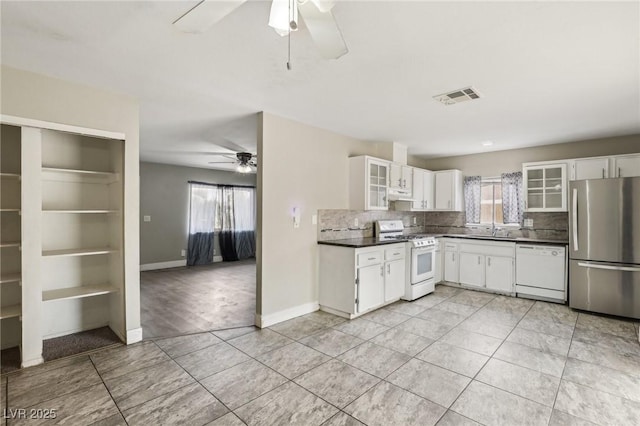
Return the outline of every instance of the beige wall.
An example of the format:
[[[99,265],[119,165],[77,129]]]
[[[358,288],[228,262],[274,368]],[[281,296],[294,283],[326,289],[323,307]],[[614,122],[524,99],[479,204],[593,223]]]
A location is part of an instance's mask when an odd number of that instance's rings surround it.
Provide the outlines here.
[[[125,296],[126,304],[126,330],[133,336],[140,331],[139,250],[139,113],[137,101],[131,97],[101,90],[13,68],[1,66],[1,114],[122,133],[126,134],[124,175],[126,180],[124,195],[125,220],[124,227],[125,270],[126,288]]]
[[[374,154],[375,145],[289,120],[265,112],[261,116],[258,149],[258,221],[261,232],[258,236],[258,284],[257,309],[263,320],[280,312],[318,301],[317,268],[317,225],[312,225],[312,217],[321,209],[348,209],[348,157],[353,155]],[[293,226],[292,215],[293,206],[301,209],[301,225],[296,230]]]
[[[451,157],[423,160],[419,163],[420,167],[432,170],[461,169],[464,175],[496,176],[502,173],[521,170],[523,162],[544,161],[588,157],[634,153],[640,152],[640,135],[606,138],[575,142],[519,149]]]
[[[144,162],[140,162],[140,264],[146,264],[180,260],[186,260],[181,255],[181,250],[187,248],[188,232],[189,188],[188,181],[192,180],[206,183],[256,186],[256,174],[242,174],[233,172]],[[145,215],[151,216],[151,222],[142,222]],[[216,246],[216,253],[219,254],[219,248]]]

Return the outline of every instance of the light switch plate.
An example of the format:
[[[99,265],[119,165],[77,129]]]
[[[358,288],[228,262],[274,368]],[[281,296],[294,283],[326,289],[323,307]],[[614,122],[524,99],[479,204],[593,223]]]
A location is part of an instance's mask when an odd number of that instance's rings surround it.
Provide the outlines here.
[[[146,215],[144,216],[143,217],[143,221],[146,222],[151,222],[151,217],[150,215]]]
[[[313,214],[315,215],[312,215],[312,223],[313,225],[317,225],[317,215]]]
[[[354,227],[357,227],[355,228],[359,227],[359,222],[358,218],[355,218],[354,221]]]

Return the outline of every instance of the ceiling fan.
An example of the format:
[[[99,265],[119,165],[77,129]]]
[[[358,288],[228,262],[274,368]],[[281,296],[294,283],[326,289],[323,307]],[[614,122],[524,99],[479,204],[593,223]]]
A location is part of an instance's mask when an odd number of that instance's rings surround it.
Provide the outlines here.
[[[208,153],[211,155],[219,155],[233,161],[220,161],[210,162],[207,164],[233,164],[238,163],[236,170],[241,173],[249,173],[253,171],[257,168],[257,162],[253,159],[257,159],[257,155],[246,152],[237,152],[235,161],[230,155],[223,153]]]
[[[336,0],[272,0],[270,15],[268,23],[280,36],[290,36],[290,32],[298,30],[298,12],[301,16],[314,42],[324,59],[336,59],[346,54],[348,50],[341,33],[331,11]],[[202,33],[211,27],[246,2],[247,0],[203,0],[172,23],[183,32],[192,33]]]

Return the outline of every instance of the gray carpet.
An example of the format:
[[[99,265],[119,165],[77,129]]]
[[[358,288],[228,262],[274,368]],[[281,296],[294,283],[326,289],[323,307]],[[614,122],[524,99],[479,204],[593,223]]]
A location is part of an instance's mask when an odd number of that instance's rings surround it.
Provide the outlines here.
[[[0,361],[1,369],[0,374],[5,374],[16,370],[20,368],[20,351],[18,346],[12,348],[8,348],[1,351],[0,356]]]
[[[117,335],[107,326],[95,329],[72,334],[55,338],[49,339],[43,341],[43,357],[45,362],[97,349],[103,347],[119,343],[121,342]]]

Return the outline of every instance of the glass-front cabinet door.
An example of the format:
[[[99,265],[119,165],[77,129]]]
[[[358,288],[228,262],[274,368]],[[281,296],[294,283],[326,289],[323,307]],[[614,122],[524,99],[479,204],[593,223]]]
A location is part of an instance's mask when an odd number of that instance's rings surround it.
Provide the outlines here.
[[[561,164],[533,165],[524,167],[525,201],[525,207],[527,211],[567,211],[567,203],[566,199],[567,195],[566,164]]]
[[[389,163],[379,161],[372,159],[368,159],[368,191],[369,195],[368,202],[368,209],[375,210],[388,210],[388,198],[387,193],[388,189]]]

